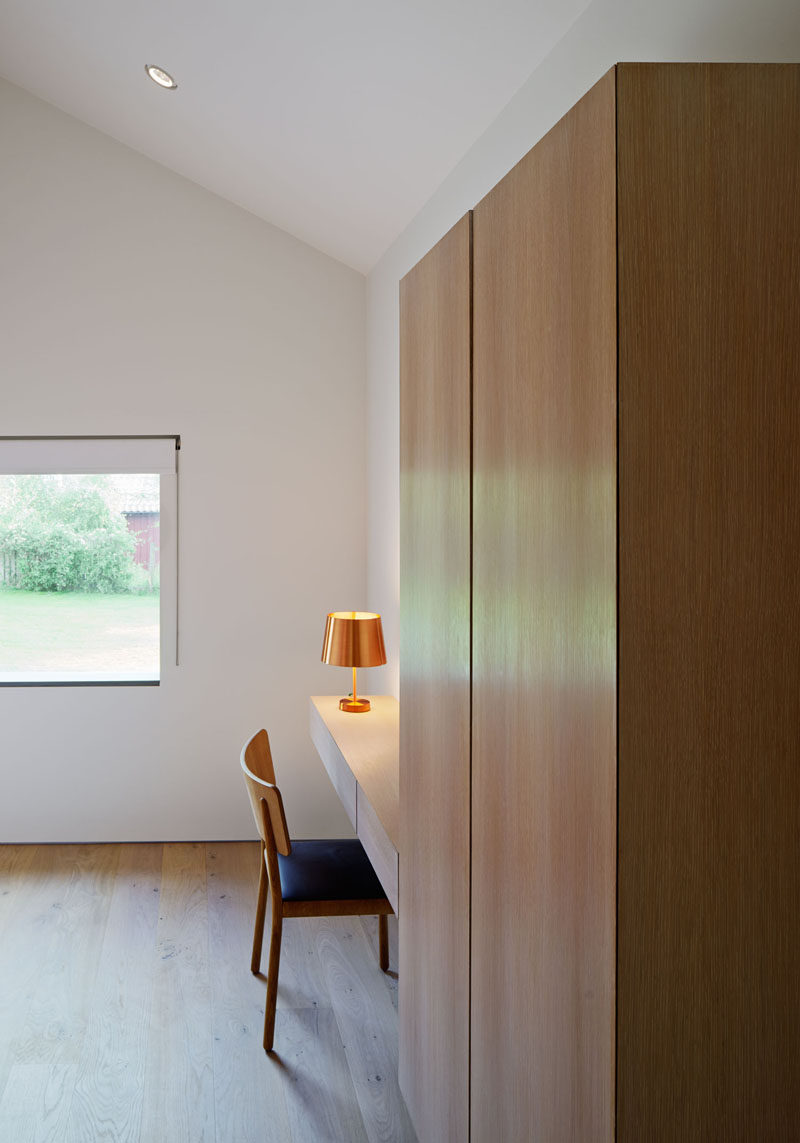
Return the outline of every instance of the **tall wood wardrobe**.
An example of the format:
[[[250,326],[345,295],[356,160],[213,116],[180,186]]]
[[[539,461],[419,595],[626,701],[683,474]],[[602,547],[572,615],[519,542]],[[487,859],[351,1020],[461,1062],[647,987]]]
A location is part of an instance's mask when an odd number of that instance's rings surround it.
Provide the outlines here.
[[[609,72],[401,282],[401,666],[400,1079],[421,1143],[724,1143],[800,1140],[800,106],[800,65],[623,64]]]

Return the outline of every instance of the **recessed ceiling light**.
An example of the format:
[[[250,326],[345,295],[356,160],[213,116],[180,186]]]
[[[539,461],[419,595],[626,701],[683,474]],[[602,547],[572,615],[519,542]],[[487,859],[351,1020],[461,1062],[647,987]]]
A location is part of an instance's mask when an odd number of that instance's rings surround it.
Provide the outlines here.
[[[178,85],[169,73],[155,65],[145,65],[145,71],[152,80],[160,86],[166,89],[175,90]]]

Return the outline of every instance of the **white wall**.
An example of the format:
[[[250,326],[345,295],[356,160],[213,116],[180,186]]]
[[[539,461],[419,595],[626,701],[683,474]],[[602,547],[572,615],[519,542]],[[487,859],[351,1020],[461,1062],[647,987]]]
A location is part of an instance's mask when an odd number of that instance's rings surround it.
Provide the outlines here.
[[[795,0],[628,0],[593,0],[563,39],[464,158],[370,274],[367,286],[367,367],[369,402],[368,606],[383,613],[387,648],[392,657],[380,688],[398,694],[399,500],[398,281],[467,210],[471,209],[613,64],[621,60],[800,61],[800,4]]]
[[[181,433],[182,666],[166,668],[160,688],[0,688],[0,840],[217,839],[255,836],[238,764],[239,748],[248,733],[264,724],[270,732],[291,828],[301,837],[352,832],[308,736],[307,696],[345,689],[349,676],[319,663],[325,614],[331,608],[365,607],[364,279],[360,275],[16,88],[0,81],[0,435]]]

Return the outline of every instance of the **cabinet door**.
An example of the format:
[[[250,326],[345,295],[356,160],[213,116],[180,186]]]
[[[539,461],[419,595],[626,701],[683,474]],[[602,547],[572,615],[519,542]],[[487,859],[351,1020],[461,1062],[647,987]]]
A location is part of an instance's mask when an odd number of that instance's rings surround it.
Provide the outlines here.
[[[624,1142],[800,1140],[800,911],[800,611],[797,581],[800,550],[800,65],[632,65],[619,65],[620,425],[620,563],[619,960],[618,1130]]]
[[[463,1143],[468,1137],[469,1028],[470,649],[470,401],[471,217],[466,215],[401,282],[401,457],[400,928],[400,1083],[422,1143]]]
[[[615,899],[616,513],[616,352],[615,91],[612,71],[474,209],[474,525],[471,1143],[516,1143],[523,1140],[600,1143],[613,1138]]]

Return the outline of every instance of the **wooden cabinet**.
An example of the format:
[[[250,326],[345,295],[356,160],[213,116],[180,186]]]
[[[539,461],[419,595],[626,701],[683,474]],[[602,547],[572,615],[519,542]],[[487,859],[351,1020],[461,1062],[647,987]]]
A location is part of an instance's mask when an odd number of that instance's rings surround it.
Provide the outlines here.
[[[800,1140],[800,923],[800,285],[800,65],[622,65],[612,70],[404,280],[401,287],[401,1083],[422,1143]]]

